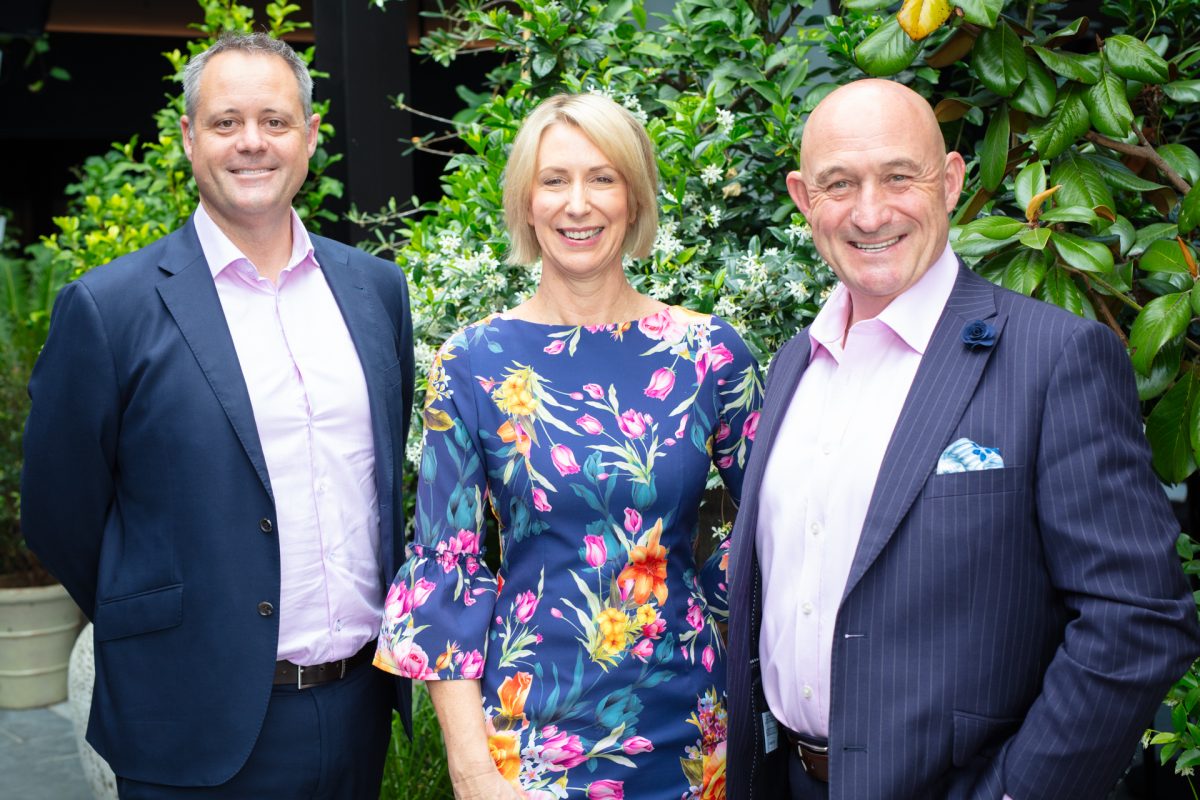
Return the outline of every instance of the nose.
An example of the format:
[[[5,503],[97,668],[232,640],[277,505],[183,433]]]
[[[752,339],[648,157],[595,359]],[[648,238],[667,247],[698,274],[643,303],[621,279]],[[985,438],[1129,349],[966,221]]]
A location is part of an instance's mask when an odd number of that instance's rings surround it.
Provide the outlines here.
[[[260,151],[265,148],[266,139],[259,127],[257,122],[252,120],[247,122],[243,127],[238,138],[237,145],[240,152],[255,152]]]
[[[581,181],[576,181],[571,184],[568,190],[567,203],[566,210],[569,215],[576,216],[582,216],[588,213],[590,206],[586,185]]]
[[[886,194],[879,185],[871,181],[866,181],[863,185],[854,204],[850,219],[858,229],[864,232],[875,232],[890,222],[891,212]]]

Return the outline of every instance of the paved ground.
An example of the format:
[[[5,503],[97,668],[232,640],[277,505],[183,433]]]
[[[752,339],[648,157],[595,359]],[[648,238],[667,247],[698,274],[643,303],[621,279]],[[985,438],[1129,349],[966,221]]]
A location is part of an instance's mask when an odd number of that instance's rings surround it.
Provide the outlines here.
[[[64,703],[46,708],[16,711],[0,709],[0,796],[6,800],[90,800],[91,796],[78,757],[67,705]]]

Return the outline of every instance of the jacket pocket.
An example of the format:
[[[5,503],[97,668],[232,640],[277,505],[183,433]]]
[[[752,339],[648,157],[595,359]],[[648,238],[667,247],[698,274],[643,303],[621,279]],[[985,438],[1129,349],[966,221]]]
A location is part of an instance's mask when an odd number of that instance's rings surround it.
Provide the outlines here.
[[[1021,718],[1004,717],[992,717],[956,710],[953,714],[953,762],[956,767],[965,767],[981,757],[989,760],[1018,729],[1021,723]]]
[[[1015,466],[1011,467],[934,475],[929,478],[924,489],[924,497],[928,498],[972,494],[1011,493],[1023,490],[1027,470],[1023,467]]]
[[[182,622],[182,584],[172,585],[107,600],[97,606],[94,621],[94,637],[96,641],[108,641],[147,633],[177,626]]]

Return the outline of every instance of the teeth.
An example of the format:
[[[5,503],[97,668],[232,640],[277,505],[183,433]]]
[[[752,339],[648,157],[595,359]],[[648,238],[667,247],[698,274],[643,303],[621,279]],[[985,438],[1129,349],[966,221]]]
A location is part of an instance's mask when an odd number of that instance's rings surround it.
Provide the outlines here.
[[[244,169],[234,170],[235,174],[246,175],[253,175],[264,174],[270,171],[269,169]]]
[[[602,228],[599,227],[587,230],[579,231],[562,230],[563,235],[570,239],[580,241],[588,239],[599,234],[602,230]]]
[[[868,243],[852,242],[853,246],[861,250],[868,252],[877,252],[887,248],[899,241],[901,237],[897,237],[883,242],[867,244]]]

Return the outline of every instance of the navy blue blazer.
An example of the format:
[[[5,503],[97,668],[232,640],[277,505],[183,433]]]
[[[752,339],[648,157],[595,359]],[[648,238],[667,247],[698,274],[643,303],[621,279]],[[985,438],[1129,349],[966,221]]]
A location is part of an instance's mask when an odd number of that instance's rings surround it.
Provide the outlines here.
[[[1152,469],[1128,358],[1116,337],[1103,326],[995,286],[962,267],[888,445],[835,623],[831,670],[829,797],[836,800],[962,798],[1061,800],[1103,798],[1118,778],[1166,691],[1200,653],[1196,608],[1173,547],[1179,528]],[[755,552],[759,488],[775,437],[811,353],[803,332],[782,348],[772,366],[731,552],[728,785],[730,799],[788,797],[785,741],[768,754],[758,654],[762,583]],[[1005,468],[937,476],[938,455],[960,437],[1000,449]],[[983,319],[996,330],[995,345],[971,350],[961,340],[964,326]]]
[[[259,613],[280,604],[280,560],[274,499],[247,389],[207,262],[191,222],[155,243],[84,275],[61,290],[54,307],[48,339],[30,380],[32,408],[25,430],[21,526],[30,546],[94,623],[96,677],[88,739],[119,775],[146,782],[200,786],[223,784],[241,768],[258,736],[272,688],[279,615]],[[404,557],[401,473],[413,392],[412,339],[405,278],[395,265],[322,237],[312,236],[315,254],[348,327],[365,373],[374,436],[381,543],[380,585],[385,588]],[[397,679],[397,707],[409,725],[409,683]]]

